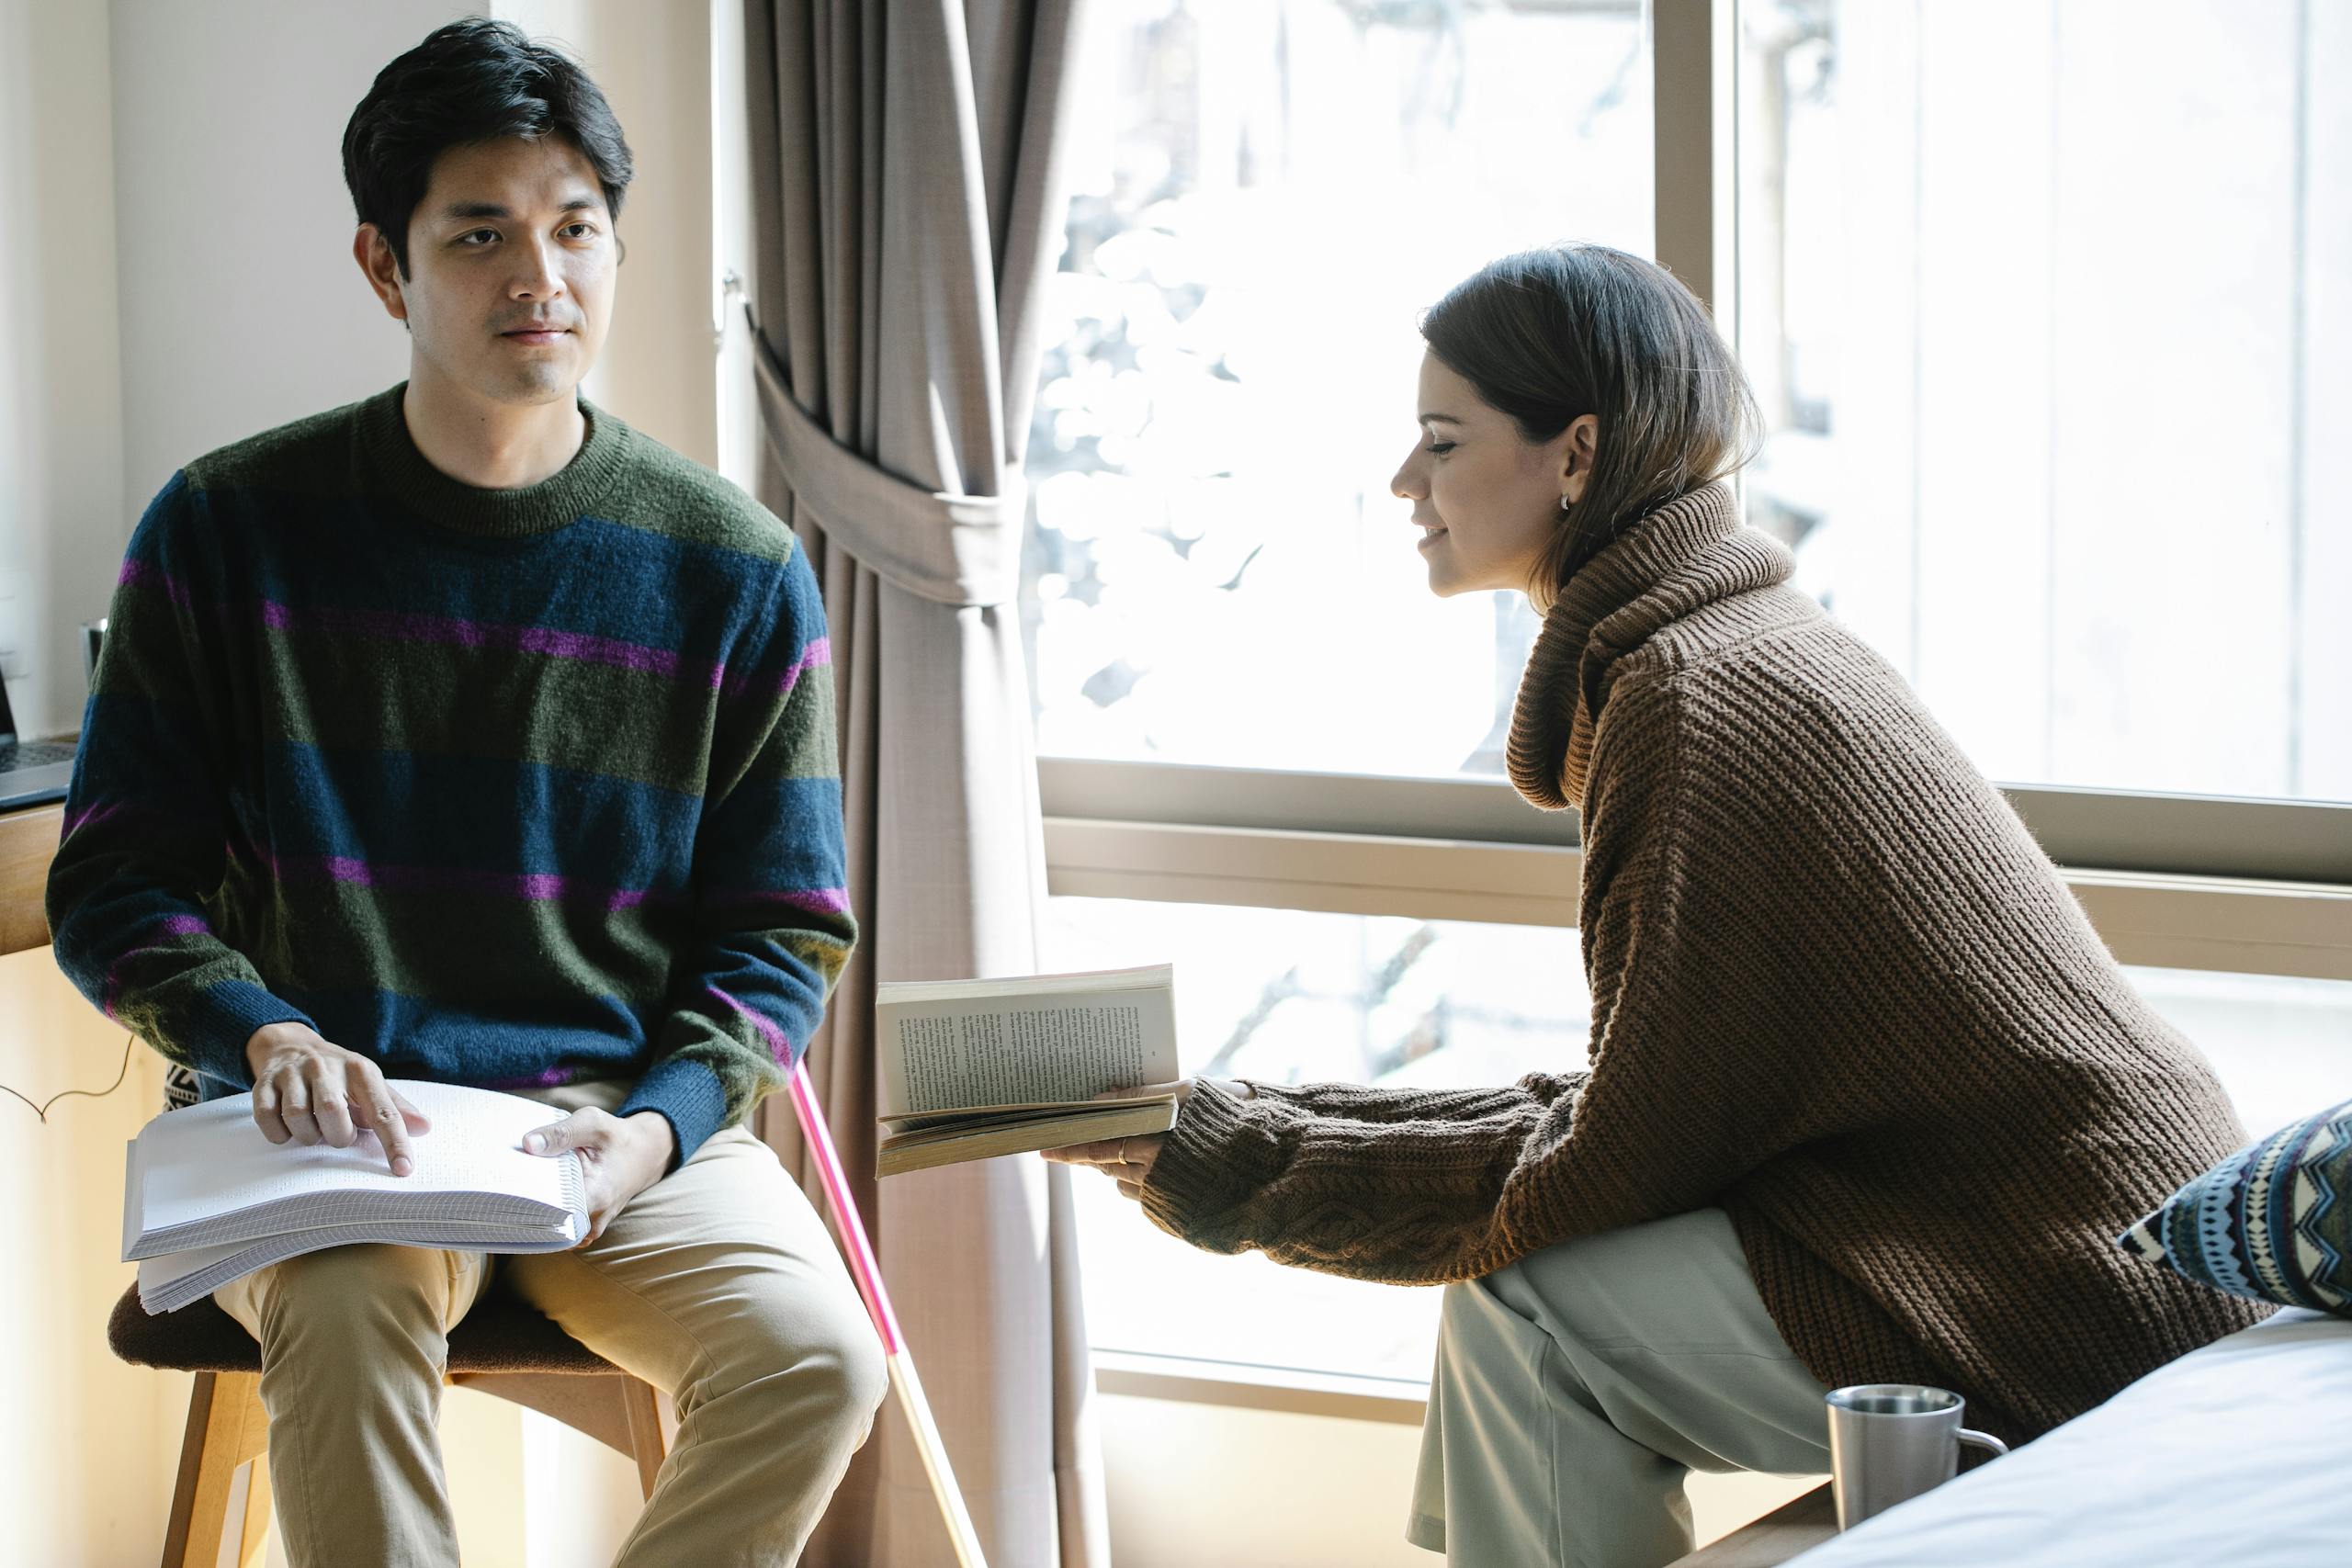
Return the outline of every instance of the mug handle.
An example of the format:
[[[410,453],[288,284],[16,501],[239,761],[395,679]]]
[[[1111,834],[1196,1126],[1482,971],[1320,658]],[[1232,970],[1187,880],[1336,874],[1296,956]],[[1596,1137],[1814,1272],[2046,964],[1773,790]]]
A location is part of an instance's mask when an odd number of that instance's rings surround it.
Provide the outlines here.
[[[2010,1451],[2007,1446],[1999,1439],[1987,1434],[1962,1427],[1958,1433],[1958,1441],[1977,1445],[1987,1450],[1995,1456],[2007,1456]]]

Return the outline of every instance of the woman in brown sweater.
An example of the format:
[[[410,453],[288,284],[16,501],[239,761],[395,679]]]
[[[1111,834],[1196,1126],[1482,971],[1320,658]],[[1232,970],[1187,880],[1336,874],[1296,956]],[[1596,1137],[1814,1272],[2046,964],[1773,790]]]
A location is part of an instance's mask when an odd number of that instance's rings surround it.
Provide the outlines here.
[[[1885,662],[1789,583],[1789,552],[1737,521],[1724,477],[1741,461],[1755,415],[1744,378],[1699,303],[1658,266],[1601,247],[1561,247],[1504,258],[1458,286],[1425,317],[1419,439],[1392,485],[1411,505],[1433,592],[1525,591],[1545,618],[1518,694],[1508,754],[1513,785],[1537,807],[1581,814],[1580,937],[1594,1008],[1585,1063],[1486,1091],[1193,1082],[1170,1134],[1063,1152],[1109,1169],[1159,1225],[1195,1245],[1373,1280],[1448,1285],[1410,1538],[1462,1563],[1639,1566],[1672,1561],[1691,1540],[1679,1483],[1688,1469],[1826,1470],[1823,1392],[1850,1382],[1916,1381],[1962,1392],[1973,1424],[2023,1440],[2265,1311],[2125,1256],[2110,1238],[2242,1141],[2243,1131],[2206,1062],[2136,996],[2023,825]]]

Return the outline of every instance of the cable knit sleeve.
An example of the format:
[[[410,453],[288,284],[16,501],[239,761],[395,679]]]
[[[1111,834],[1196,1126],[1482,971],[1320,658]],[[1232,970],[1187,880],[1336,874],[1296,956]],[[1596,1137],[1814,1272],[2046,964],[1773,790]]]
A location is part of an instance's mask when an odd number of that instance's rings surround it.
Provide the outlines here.
[[[1509,1089],[1434,1092],[1336,1086],[1266,1089],[1246,1101],[1207,1084],[1196,1090],[1163,1146],[1143,1193],[1147,1213],[1166,1230],[1210,1251],[1262,1250],[1277,1261],[1363,1278],[1423,1283],[1476,1277],[1558,1241],[1697,1207],[1786,1143],[1791,1096],[1774,1055],[1743,1049],[1730,997],[1740,975],[1775,959],[1741,931],[1772,931],[1735,908],[1730,888],[1754,882],[1756,868],[1695,863],[1683,818],[1695,783],[1679,769],[1679,710],[1674,681],[1655,674],[1619,683],[1593,753],[1580,922],[1594,1004],[1589,1072],[1530,1077]]]

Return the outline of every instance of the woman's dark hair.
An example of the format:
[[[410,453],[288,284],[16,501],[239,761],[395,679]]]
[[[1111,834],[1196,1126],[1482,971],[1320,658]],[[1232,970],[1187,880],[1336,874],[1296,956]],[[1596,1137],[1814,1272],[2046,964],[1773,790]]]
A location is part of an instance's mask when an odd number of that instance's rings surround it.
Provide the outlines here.
[[[1663,267],[1606,246],[1577,244],[1539,248],[1498,259],[1458,285],[1425,313],[1419,327],[1431,353],[1512,421],[1531,445],[1551,441],[1585,413],[1598,420],[1594,467],[1581,500],[1563,514],[1528,592],[1539,611],[1547,611],[1572,573],[1639,517],[1738,468],[1751,455],[1760,420],[1746,378],[1701,302]]]
[[[634,162],[616,118],[600,90],[580,65],[552,47],[536,43],[512,23],[475,17],[447,23],[382,69],[347,122],[343,143],[344,170],[360,223],[375,225],[390,242],[402,277],[408,277],[407,242],[410,220],[424,196],[435,159],[447,148],[511,137],[530,141],[557,134],[578,148],[596,173],[608,213],[616,224]]]

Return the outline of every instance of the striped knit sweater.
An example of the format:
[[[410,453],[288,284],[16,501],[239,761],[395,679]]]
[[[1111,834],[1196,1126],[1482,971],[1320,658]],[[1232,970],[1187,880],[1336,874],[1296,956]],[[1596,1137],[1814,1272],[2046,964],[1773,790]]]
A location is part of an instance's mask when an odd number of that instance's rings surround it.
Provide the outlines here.
[[[1452,1091],[1261,1084],[1251,1100],[1200,1085],[1157,1158],[1142,1197],[1156,1222],[1199,1246],[1372,1279],[1419,1283],[1476,1278],[1559,1241],[1716,1204],[1730,1212],[1762,1299],[1790,1347],[1826,1384],[1919,1381],[1966,1394],[1973,1423],[2019,1438],[2075,1415],[2163,1362],[2267,1312],[2120,1252],[2111,1239],[2244,1138],[2206,1061],[2140,1000],[2019,819],[1882,660],[1791,585],[1788,552],[1736,519],[1727,491],[1713,485],[1648,516],[1580,568],[1547,616],[1520,692],[1509,752],[1514,784],[1538,807],[1579,809],[1584,847],[1580,933],[1594,1012],[1587,1064],[1500,1089]]]
[[[672,1123],[678,1162],[784,1080],[851,951],[829,645],[815,579],[788,529],[736,488],[582,401],[584,442],[562,471],[531,487],[496,491],[462,485],[427,464],[406,432],[401,388],[213,452],[172,478],[136,527],[116,592],[47,897],[57,961],[86,997],[199,1077],[209,1098],[251,1086],[243,1044],[264,1024],[296,1020],[398,1076],[508,1089],[593,1079],[631,1082],[621,1114],[653,1110]]]

